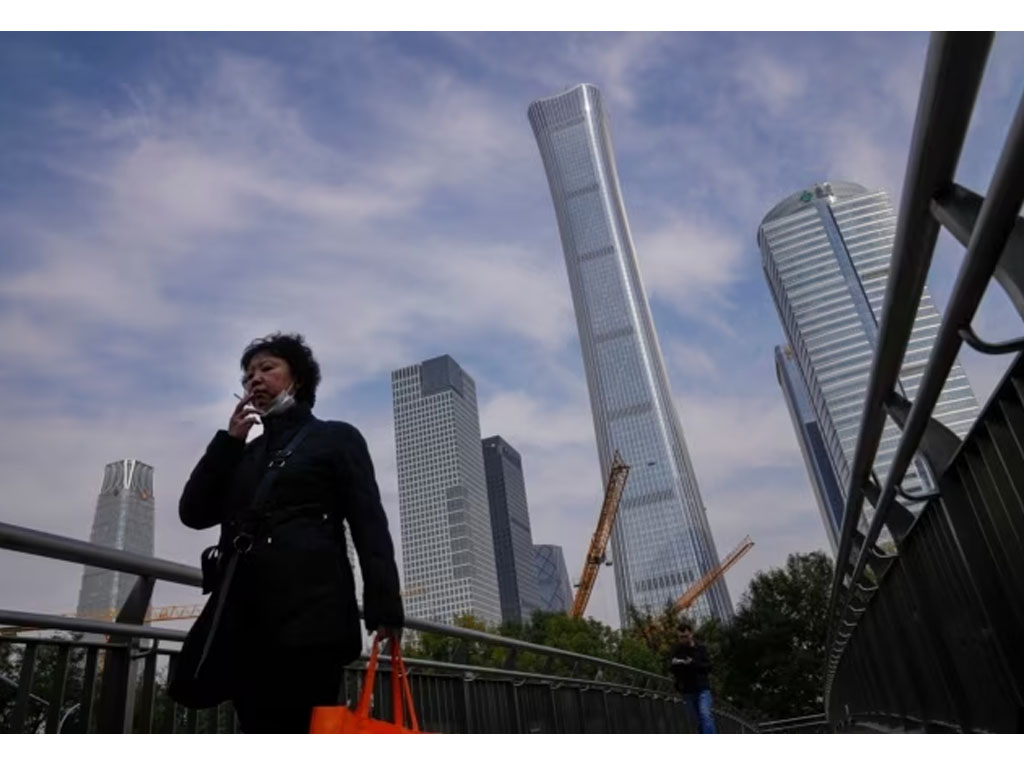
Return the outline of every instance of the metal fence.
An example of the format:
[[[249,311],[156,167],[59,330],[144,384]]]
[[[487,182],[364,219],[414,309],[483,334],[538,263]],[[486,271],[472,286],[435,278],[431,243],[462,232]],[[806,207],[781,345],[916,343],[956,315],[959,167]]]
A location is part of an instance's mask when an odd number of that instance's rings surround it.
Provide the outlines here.
[[[0,548],[133,573],[141,576],[115,623],[0,610],[0,624],[106,637],[103,641],[12,636],[0,637],[0,654],[15,648],[20,657],[16,679],[0,677],[0,721],[8,732],[237,732],[238,726],[230,704],[199,711],[178,707],[165,696],[163,680],[185,632],[142,625],[156,578],[199,587],[200,570],[164,560],[143,557],[0,522]],[[406,628],[417,633],[439,635],[453,640],[451,660],[406,658],[410,681],[422,727],[427,731],[457,733],[679,733],[697,730],[668,678],[615,662],[478,631],[409,619]],[[375,686],[373,712],[380,718],[391,712],[389,672],[386,655]],[[346,668],[339,700],[355,702],[366,664],[365,658]],[[727,709],[716,709],[717,722],[721,733],[754,733],[757,727]],[[500,664],[475,665],[461,661],[473,648],[502,648]],[[526,658],[545,660],[541,672],[521,668]]]
[[[851,476],[831,601],[826,697],[829,719],[838,728],[870,723],[882,729],[1014,732],[1024,727],[1024,505],[1024,338],[994,344],[980,339],[972,329],[972,319],[993,277],[1024,318],[1024,223],[1018,215],[1024,198],[1024,102],[1018,107],[985,198],[953,181],[993,37],[992,33],[936,33],[931,39],[911,146],[881,324]],[[913,404],[898,394],[898,376],[941,226],[966,247],[965,256]],[[931,416],[962,342],[985,354],[1016,354],[1000,384],[963,442]],[[887,478],[880,484],[871,472],[887,413],[903,432]],[[937,488],[925,496],[903,492],[901,482],[915,454],[926,462]],[[895,544],[895,552],[881,551],[876,542],[884,525]],[[862,504],[870,510],[870,525],[862,526]]]

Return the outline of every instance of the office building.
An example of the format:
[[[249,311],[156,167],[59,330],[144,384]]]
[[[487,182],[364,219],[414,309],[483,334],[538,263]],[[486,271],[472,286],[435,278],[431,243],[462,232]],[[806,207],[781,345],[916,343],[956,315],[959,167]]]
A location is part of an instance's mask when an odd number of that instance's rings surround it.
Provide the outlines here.
[[[620,620],[626,625],[629,605],[658,612],[719,562],[697,481],[673,401],[627,221],[606,114],[598,88],[583,84],[553,97],[534,102],[528,112],[549,182],[575,311],[599,455],[600,476],[593,479],[604,487],[616,450],[631,467],[611,540]],[[731,618],[732,607],[724,580],[718,580],[699,598],[692,611],[698,617]]]
[[[107,464],[97,502],[90,538],[90,543],[150,557],[154,556],[154,510],[153,467],[134,459],[126,459]],[[123,605],[138,579],[136,575],[93,567],[85,566],[80,588],[77,613],[82,616],[112,618]]]
[[[529,614],[541,606],[521,455],[499,435],[483,439],[482,445],[498,580],[503,620],[507,622],[521,622],[529,619]]]
[[[845,181],[822,182],[788,196],[766,215],[757,232],[763,268],[800,377],[793,381],[803,384],[845,504],[867,388],[879,330],[897,220],[886,193]],[[902,396],[914,400],[939,327],[940,318],[927,288],[924,289],[898,381]],[[933,416],[962,438],[976,418],[977,403],[961,364],[956,360],[935,408]],[[888,419],[873,469],[880,483],[884,482],[901,434],[897,425]],[[910,493],[933,487],[926,466],[917,458],[911,465],[901,486]]]
[[[797,439],[830,546],[834,555],[838,549],[845,503],[843,489],[841,489],[826,448],[821,429],[813,410],[809,393],[791,349],[776,346],[775,351],[776,375],[792,420]]]
[[[459,615],[470,614],[492,626],[501,623],[501,608],[485,479],[475,384],[472,378],[447,354],[392,372],[392,384],[403,561],[404,601],[408,616],[449,624]]]
[[[562,547],[555,545],[540,544],[533,547],[534,551],[541,608],[545,612],[568,612],[571,607],[574,595],[565,562]]]

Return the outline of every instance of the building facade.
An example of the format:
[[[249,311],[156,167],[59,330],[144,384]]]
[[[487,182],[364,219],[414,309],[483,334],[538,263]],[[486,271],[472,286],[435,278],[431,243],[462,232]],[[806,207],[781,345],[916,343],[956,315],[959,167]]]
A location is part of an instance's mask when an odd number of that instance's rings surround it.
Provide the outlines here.
[[[155,508],[153,484],[154,468],[133,458],[107,464],[97,502],[90,539],[90,543],[150,557],[154,556],[154,530]],[[112,617],[123,605],[139,577],[131,574],[85,566],[80,588],[77,613],[82,616]]]
[[[764,272],[845,503],[869,376],[877,343],[897,218],[886,194],[848,181],[824,182],[786,197],[765,216],[757,235]],[[941,320],[925,287],[899,377],[902,394],[913,401],[932,348]],[[977,416],[977,402],[960,362],[955,361],[933,415],[962,438]],[[901,434],[895,423],[888,419],[873,469],[880,483],[884,482]],[[903,482],[903,488],[911,493],[932,487],[925,464],[915,459]]]
[[[541,607],[522,461],[520,454],[500,436],[493,436],[482,440],[482,446],[502,615],[504,621],[519,622],[528,620],[530,613]]]
[[[718,556],[670,390],[628,226],[606,117],[598,89],[591,85],[581,85],[556,96],[532,103],[527,112],[539,147],[554,204],[576,317],[595,430],[603,489],[616,449],[631,467],[611,540],[620,620],[626,625],[629,606],[656,611],[679,596],[703,574],[718,564]],[[696,616],[732,617],[732,606],[724,580],[719,580],[701,596],[692,611]]]
[[[392,386],[402,542],[405,610],[409,616],[449,624],[459,615],[470,614],[490,624],[501,623],[501,610],[483,462],[475,382],[450,356],[444,355],[392,372]]]
[[[794,430],[833,554],[837,553],[845,505],[844,496],[827,450],[821,428],[814,413],[810,395],[792,350],[788,347],[783,348],[776,346],[775,351],[776,375],[794,426]]]
[[[573,602],[573,592],[561,546],[541,544],[533,547],[536,568],[541,610],[548,612],[568,612]]]

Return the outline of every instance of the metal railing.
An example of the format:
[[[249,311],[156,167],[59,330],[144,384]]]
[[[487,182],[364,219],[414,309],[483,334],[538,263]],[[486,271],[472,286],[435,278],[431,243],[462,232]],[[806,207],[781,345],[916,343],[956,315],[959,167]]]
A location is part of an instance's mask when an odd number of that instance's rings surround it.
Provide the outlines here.
[[[0,653],[13,645],[23,647],[16,696],[7,713],[0,707],[8,731],[31,729],[54,732],[72,707],[79,707],[73,720],[80,731],[119,732],[184,731],[236,732],[237,726],[230,704],[204,711],[185,710],[166,699],[158,673],[159,660],[172,664],[178,649],[167,646],[183,641],[185,632],[142,625],[155,579],[199,587],[200,570],[165,560],[143,557],[0,522],[0,548],[137,574],[140,578],[115,622],[0,610],[0,624],[105,636],[105,641],[0,636]],[[428,731],[465,733],[689,732],[695,730],[669,678],[609,660],[479,631],[409,618],[405,627],[415,633],[438,635],[455,640],[450,660],[409,657],[406,661],[422,727]],[[43,652],[58,653],[57,670],[44,697],[32,690],[38,660]],[[365,667],[365,657],[346,668],[340,700],[354,702]],[[385,663],[378,677],[373,709],[380,717],[390,711],[389,669]],[[730,711],[716,707],[719,729],[724,732],[755,732],[757,727]],[[503,648],[500,665],[469,664],[465,661],[473,647]],[[73,702],[68,695],[68,670],[74,667],[81,676],[73,678],[78,693]],[[519,668],[529,658],[546,660],[540,671]]]
[[[853,464],[830,604],[826,700],[831,720],[851,722],[860,718],[915,727],[957,730],[1015,730],[1023,725],[1024,664],[1019,651],[1024,634],[1024,580],[1022,576],[1024,517],[1024,423],[1020,418],[1023,366],[1019,355],[964,442],[931,416],[963,342],[988,355],[1023,351],[1024,339],[995,344],[979,340],[970,325],[990,281],[995,278],[1024,318],[1024,223],[1018,216],[1024,197],[1024,102],[1018,107],[985,198],[955,183],[953,179],[993,38],[992,33],[935,33],[930,43],[909,157],[879,333]],[[945,227],[967,250],[913,404],[898,394],[897,382],[940,228]],[[888,414],[903,432],[885,482],[879,487],[871,471]],[[926,461],[936,488],[925,496],[906,494],[900,485],[914,456]],[[884,525],[892,537],[897,552],[883,552],[876,543]],[[860,526],[865,502],[874,509],[866,532]],[[917,516],[899,501],[926,502]]]

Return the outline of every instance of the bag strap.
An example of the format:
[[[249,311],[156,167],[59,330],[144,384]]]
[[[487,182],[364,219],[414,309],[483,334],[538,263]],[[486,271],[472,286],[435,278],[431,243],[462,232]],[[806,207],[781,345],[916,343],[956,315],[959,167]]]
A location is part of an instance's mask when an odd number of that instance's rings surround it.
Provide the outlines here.
[[[355,711],[357,715],[365,718],[369,717],[372,694],[378,662],[380,638],[378,633],[374,638],[371,652],[363,682],[358,703]]]
[[[413,704],[411,689],[397,638],[390,635],[391,679],[393,710],[393,723],[404,728],[403,697],[410,724],[410,730],[418,732],[420,728]],[[379,659],[382,636],[378,632],[374,637],[371,652],[355,712],[358,717],[369,718],[370,714],[371,702]]]
[[[403,727],[402,701],[404,697],[405,709],[410,721],[410,730],[419,731],[419,725],[415,710],[408,676],[402,655],[398,637],[392,636],[390,645],[393,711],[394,723]]]
[[[264,504],[275,479],[280,469],[299,446],[317,420],[311,417],[296,433],[283,450],[269,452],[270,461],[254,492],[250,507],[257,510]]]

